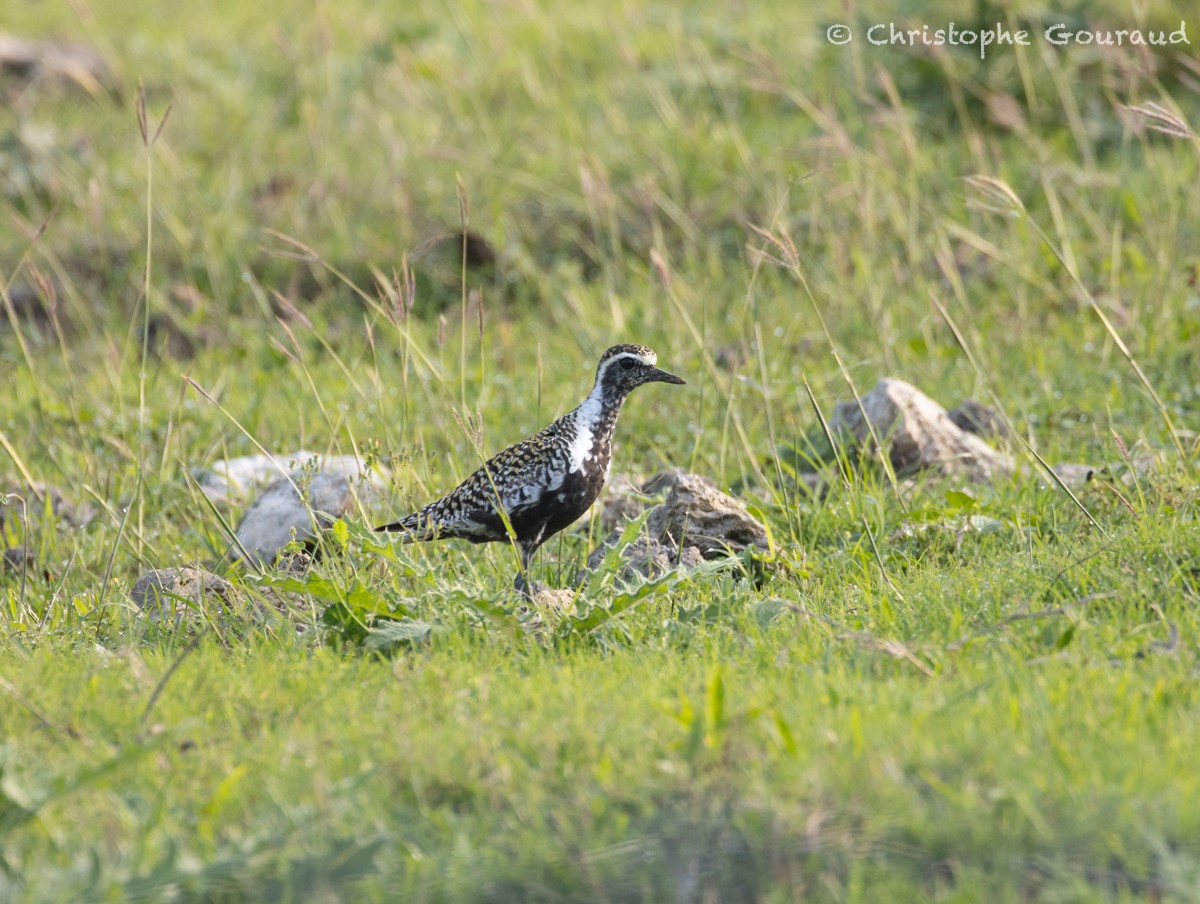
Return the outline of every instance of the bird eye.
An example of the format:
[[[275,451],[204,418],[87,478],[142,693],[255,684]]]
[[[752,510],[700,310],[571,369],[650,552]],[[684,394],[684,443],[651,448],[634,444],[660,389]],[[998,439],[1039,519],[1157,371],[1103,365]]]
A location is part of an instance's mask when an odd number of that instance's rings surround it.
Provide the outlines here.
[[[627,369],[634,367],[637,362],[633,358],[628,357],[621,359],[620,363],[622,368]]]

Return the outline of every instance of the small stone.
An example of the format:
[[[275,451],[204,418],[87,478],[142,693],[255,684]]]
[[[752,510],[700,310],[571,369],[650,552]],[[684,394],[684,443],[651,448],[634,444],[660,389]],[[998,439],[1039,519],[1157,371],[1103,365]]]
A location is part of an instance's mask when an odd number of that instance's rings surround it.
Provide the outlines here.
[[[157,313],[151,316],[148,323],[142,332],[148,350],[153,354],[169,356],[178,360],[190,360],[195,357],[198,346],[197,338],[191,330],[179,323],[177,319],[162,313]]]
[[[52,576],[48,570],[38,571],[37,560],[32,551],[25,546],[15,546],[4,549],[0,554],[0,575],[9,574],[19,576],[30,576],[37,575],[48,581],[52,580]]]
[[[97,517],[98,509],[89,502],[75,502],[68,498],[59,487],[39,481],[31,483],[17,480],[7,480],[0,483],[0,498],[8,497],[7,504],[0,508],[0,526],[7,519],[18,522],[27,515],[31,521],[36,520],[45,512],[47,505],[52,516],[57,520],[75,528],[85,527]],[[21,511],[23,499],[25,511]]]
[[[7,569],[17,571],[36,568],[36,561],[32,553],[25,546],[5,548],[0,555],[0,570]]]
[[[627,545],[621,552],[622,563],[617,575],[619,579],[626,582],[638,576],[649,579],[655,578],[677,567],[694,567],[704,560],[699,550],[691,546],[684,547],[681,552],[675,547],[671,547],[656,539],[641,535]],[[621,530],[615,530],[602,545],[591,552],[585,566],[586,572],[597,571],[620,538]],[[580,581],[584,580],[586,575],[580,574]]]
[[[1155,450],[1142,449],[1131,454],[1130,461],[1132,473],[1138,476],[1142,476],[1157,470],[1162,470],[1166,467],[1163,457]]]
[[[139,578],[130,591],[130,597],[147,615],[152,621],[171,620],[180,621],[186,616],[199,614],[208,606],[223,612],[231,608],[244,610],[248,604],[246,595],[224,578],[195,567],[186,567],[150,571]]]
[[[214,504],[226,504],[245,497],[259,487],[266,486],[245,512],[235,532],[237,540],[225,554],[230,562],[246,557],[259,564],[273,564],[282,549],[294,539],[302,545],[312,545],[317,535],[336,520],[353,512],[360,497],[375,497],[388,470],[377,465],[368,467],[366,462],[352,455],[324,456],[301,448],[293,453],[246,456],[219,461],[207,469],[193,472],[201,489]]]
[[[220,576],[193,566],[149,571],[137,580],[130,592],[131,599],[154,622],[170,620],[176,623],[215,614],[217,624],[228,624],[227,615],[247,616],[255,621],[270,621],[270,617],[282,616],[293,624],[297,633],[304,633],[312,624],[313,599],[303,594],[279,592],[269,587],[260,587],[252,594]]]
[[[559,612],[567,612],[573,607],[576,593],[569,589],[553,589],[547,588],[539,591],[533,595],[533,603],[539,608]]]
[[[740,370],[750,359],[750,355],[745,343],[736,342],[717,346],[713,353],[713,361],[718,368],[728,371]]]
[[[576,592],[569,589],[552,589],[539,585],[527,599],[513,611],[523,628],[535,637],[543,638],[548,630],[573,612]]]

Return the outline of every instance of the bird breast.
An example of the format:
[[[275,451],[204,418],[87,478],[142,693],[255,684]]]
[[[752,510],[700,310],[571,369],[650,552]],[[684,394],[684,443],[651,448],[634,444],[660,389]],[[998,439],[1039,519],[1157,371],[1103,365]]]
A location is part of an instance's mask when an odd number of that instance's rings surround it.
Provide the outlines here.
[[[602,406],[598,399],[590,397],[576,410],[574,435],[568,445],[568,469],[570,473],[585,471],[594,454],[596,443],[596,433],[602,414]]]

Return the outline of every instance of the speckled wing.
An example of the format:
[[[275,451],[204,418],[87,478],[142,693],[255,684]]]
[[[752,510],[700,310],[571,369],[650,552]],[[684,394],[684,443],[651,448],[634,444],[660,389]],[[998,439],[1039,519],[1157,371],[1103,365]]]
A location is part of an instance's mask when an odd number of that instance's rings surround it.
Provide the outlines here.
[[[489,516],[494,513],[497,498],[510,517],[527,507],[538,504],[545,493],[555,491],[562,485],[567,467],[565,450],[543,431],[534,437],[509,447],[491,458],[462,484],[463,502],[480,513]],[[459,495],[457,489],[452,495]]]
[[[557,490],[563,483],[567,466],[567,453],[554,439],[550,427],[533,437],[502,450],[469,476],[456,488],[444,497],[386,528],[410,532],[415,539],[456,538],[479,541],[503,539],[506,535],[503,523],[496,512],[497,497],[511,520],[527,507],[538,505],[545,493]]]

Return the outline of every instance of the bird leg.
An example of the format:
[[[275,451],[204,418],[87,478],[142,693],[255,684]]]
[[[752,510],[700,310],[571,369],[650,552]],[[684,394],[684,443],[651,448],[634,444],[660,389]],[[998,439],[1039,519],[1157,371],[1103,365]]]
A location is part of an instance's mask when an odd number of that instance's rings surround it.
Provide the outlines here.
[[[514,581],[514,591],[532,601],[533,594],[527,575],[530,567],[533,551],[529,544],[520,543],[521,565]]]
[[[528,586],[524,571],[518,571],[513,583],[513,589],[521,596],[532,602],[533,595]]]
[[[514,589],[523,596],[532,601],[533,594],[545,588],[539,582],[533,581],[528,577],[533,556],[540,543],[541,535],[540,532],[534,540],[519,543],[521,555],[521,565],[514,582]]]

